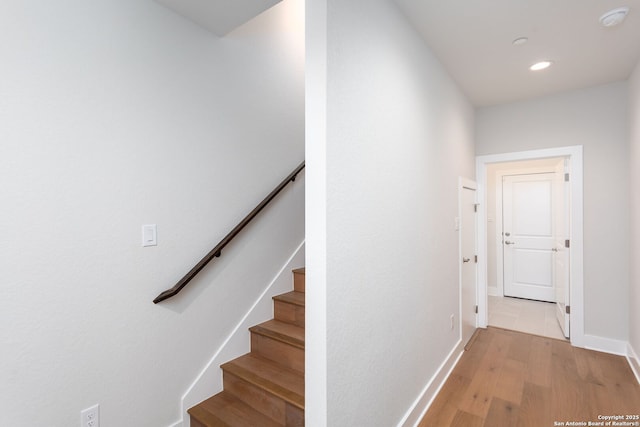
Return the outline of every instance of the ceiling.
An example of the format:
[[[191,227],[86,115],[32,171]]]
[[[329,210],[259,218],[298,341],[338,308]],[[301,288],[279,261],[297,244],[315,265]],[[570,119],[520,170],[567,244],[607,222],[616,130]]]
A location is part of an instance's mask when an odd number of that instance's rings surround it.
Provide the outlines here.
[[[281,1],[282,0],[253,0],[249,1],[233,0],[155,0],[159,3],[200,25],[219,36],[223,36]]]
[[[640,0],[395,0],[472,103],[477,106],[494,105],[627,79],[640,58]],[[631,9],[625,21],[617,27],[607,28],[600,26],[599,19],[606,11],[626,5]],[[550,59],[555,63],[548,69],[535,72],[529,70],[530,65],[542,59]],[[528,42],[518,47],[511,42],[520,37],[528,37]]]
[[[478,107],[505,103],[627,79],[640,59],[640,0],[395,0],[472,103]],[[220,36],[225,35],[282,0],[155,0]],[[617,27],[607,28],[600,26],[599,19],[606,11],[623,6],[630,6],[630,11],[625,21]],[[555,63],[548,69],[536,72],[529,71],[529,66],[542,59],[550,59]],[[511,44],[518,37],[527,37],[529,42],[518,46]]]

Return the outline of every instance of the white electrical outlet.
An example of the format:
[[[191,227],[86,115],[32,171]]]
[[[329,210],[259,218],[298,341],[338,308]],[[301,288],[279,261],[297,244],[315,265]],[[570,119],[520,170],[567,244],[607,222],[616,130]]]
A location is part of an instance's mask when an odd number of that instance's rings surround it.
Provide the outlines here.
[[[81,413],[81,427],[99,427],[100,423],[99,410],[99,405],[97,404],[80,412]]]
[[[454,314],[451,314],[450,319],[450,323],[451,321],[450,326],[451,330],[454,330],[455,324],[455,318]]]

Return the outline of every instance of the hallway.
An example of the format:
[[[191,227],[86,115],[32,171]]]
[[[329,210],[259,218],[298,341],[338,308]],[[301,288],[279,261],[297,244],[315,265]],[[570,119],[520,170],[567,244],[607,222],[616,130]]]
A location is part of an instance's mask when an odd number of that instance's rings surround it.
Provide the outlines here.
[[[629,416],[632,423],[640,422],[640,388],[624,357],[573,347],[568,342],[492,327],[479,329],[476,339],[461,358],[420,423],[419,427],[436,426],[443,427],[552,426],[569,421],[585,423],[603,421],[599,416],[616,415]]]

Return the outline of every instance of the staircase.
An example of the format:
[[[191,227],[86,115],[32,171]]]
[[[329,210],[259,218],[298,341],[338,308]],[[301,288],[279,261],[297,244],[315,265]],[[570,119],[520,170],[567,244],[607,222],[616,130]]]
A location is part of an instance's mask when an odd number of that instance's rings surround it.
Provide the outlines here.
[[[191,427],[283,427],[304,426],[304,344],[305,308],[305,268],[293,270],[294,282],[294,291],[273,297],[274,303],[274,319],[251,327],[251,352],[222,365],[224,390],[210,398],[189,409]]]

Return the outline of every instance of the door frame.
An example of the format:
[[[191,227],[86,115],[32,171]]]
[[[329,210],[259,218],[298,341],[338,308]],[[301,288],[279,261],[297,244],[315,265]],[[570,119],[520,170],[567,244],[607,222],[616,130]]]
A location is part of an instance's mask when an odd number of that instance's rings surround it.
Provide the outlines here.
[[[583,147],[579,145],[528,151],[477,156],[476,164],[477,199],[480,204],[477,221],[478,227],[477,245],[479,258],[477,280],[477,294],[478,310],[477,323],[479,327],[487,327],[488,322],[487,275],[487,205],[486,201],[487,169],[488,164],[562,157],[567,157],[570,171],[570,229],[569,236],[571,244],[570,259],[570,277],[569,281],[571,310],[570,321],[572,326],[570,339],[573,346],[584,347],[584,294],[583,259]]]

